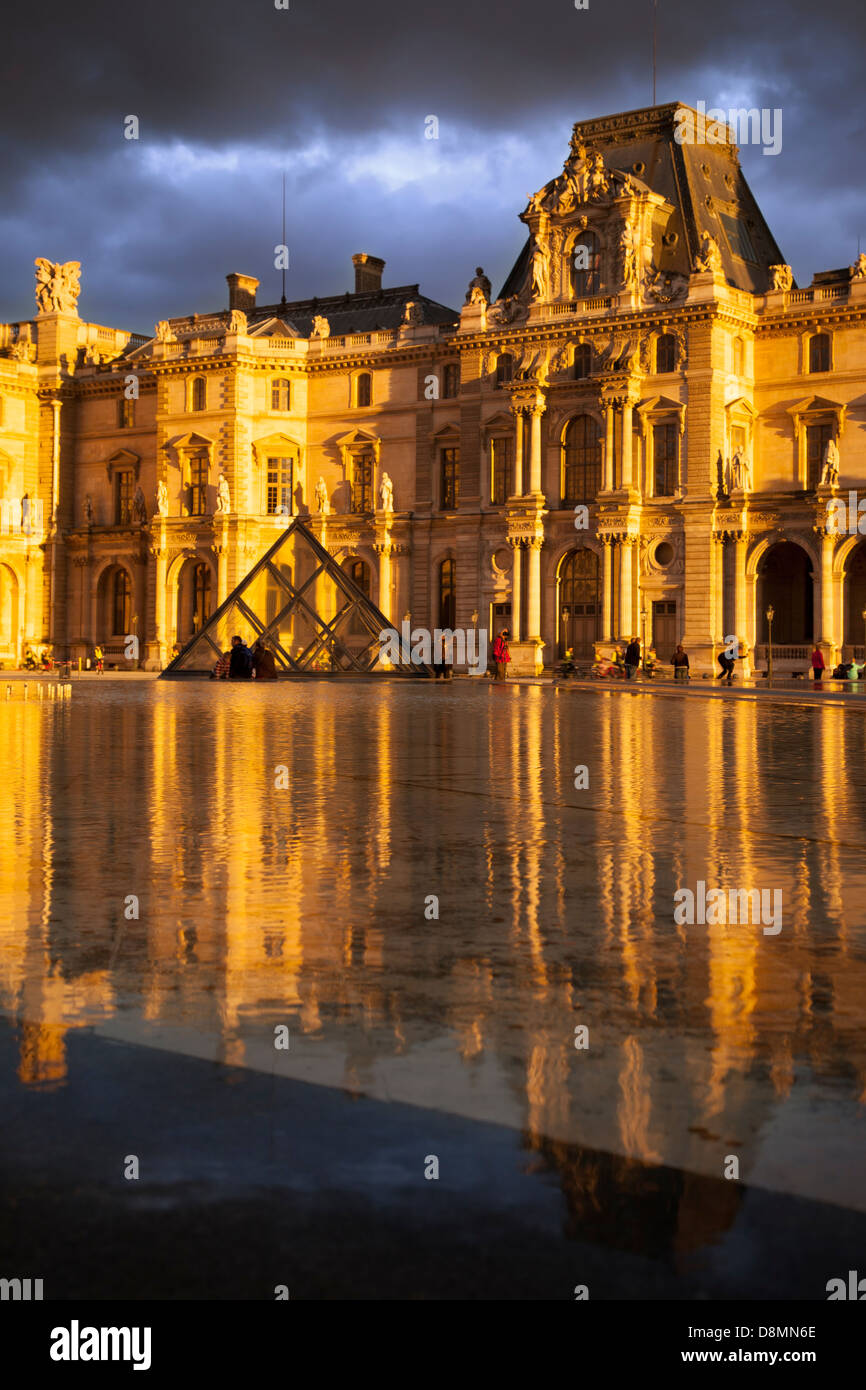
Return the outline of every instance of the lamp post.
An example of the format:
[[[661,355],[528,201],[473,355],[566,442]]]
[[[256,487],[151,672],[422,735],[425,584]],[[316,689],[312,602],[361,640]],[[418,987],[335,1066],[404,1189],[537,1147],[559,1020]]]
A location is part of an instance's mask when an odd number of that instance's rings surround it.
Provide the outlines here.
[[[640,608],[641,634],[642,662],[645,673],[648,674],[647,661],[646,636],[646,630],[647,610],[644,602]]]
[[[772,656],[772,626],[774,615],[775,617],[773,606],[769,605],[766,611],[766,617],[768,624],[768,676],[767,674],[768,683],[772,682],[773,675]]]

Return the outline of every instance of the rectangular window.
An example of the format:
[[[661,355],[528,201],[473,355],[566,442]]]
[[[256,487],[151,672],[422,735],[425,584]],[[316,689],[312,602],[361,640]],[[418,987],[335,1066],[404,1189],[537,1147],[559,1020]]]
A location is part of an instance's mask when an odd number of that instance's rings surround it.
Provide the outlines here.
[[[292,510],[292,494],[293,486],[291,457],[269,457],[267,461],[267,486],[266,509],[268,515],[290,515]]]
[[[491,504],[500,505],[504,504],[508,495],[509,482],[511,477],[512,442],[508,437],[491,440]]]
[[[271,391],[271,410],[281,412],[288,412],[290,408],[290,383],[288,379],[276,379],[272,382]]]
[[[815,489],[819,486],[823,467],[824,453],[829,440],[833,435],[834,426],[831,422],[819,424],[814,424],[807,426],[807,489]]]
[[[654,496],[672,496],[676,494],[677,484],[678,428],[675,423],[656,424],[653,433],[654,472]]]
[[[121,525],[131,524],[132,519],[132,502],[134,490],[134,474],[132,470],[119,470],[115,477],[115,514],[116,524]]]
[[[190,460],[190,515],[195,516],[206,515],[207,509],[208,459],[206,454],[193,455]]]
[[[753,247],[748,229],[744,221],[732,215],[721,213],[721,220],[731,249],[735,255],[744,260],[753,263],[757,263],[756,253]]]
[[[130,428],[134,425],[135,407],[135,400],[122,397],[118,403],[118,424],[120,428]]]
[[[452,447],[441,450],[442,484],[442,510],[456,510],[459,500],[459,448]]]
[[[443,375],[443,394],[444,398],[453,398],[457,396],[459,391],[460,375],[459,363],[450,363],[445,365]]]
[[[352,510],[356,513],[366,513],[373,510],[372,486],[373,472],[373,457],[371,453],[362,453],[355,456],[353,463],[352,498]]]

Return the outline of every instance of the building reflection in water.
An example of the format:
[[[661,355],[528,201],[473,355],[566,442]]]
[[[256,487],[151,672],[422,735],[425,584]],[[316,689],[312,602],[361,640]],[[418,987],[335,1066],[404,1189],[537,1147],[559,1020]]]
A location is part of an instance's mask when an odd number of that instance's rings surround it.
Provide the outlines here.
[[[323,684],[260,690],[193,685],[85,686],[61,707],[9,703],[0,719],[6,786],[2,809],[0,1004],[19,1024],[19,1080],[26,1086],[60,1085],[67,1071],[69,1032],[123,1013],[159,1034],[216,1038],[215,1055],[232,1065],[253,1065],[279,1022],[340,1066],[331,1083],[386,1096],[395,1077],[411,1098],[469,1114],[482,1102],[560,1172],[574,1229],[601,1223],[611,1189],[630,1192],[638,1205],[665,1190],[665,1229],[651,1238],[685,1251],[731,1223],[739,1202],[729,1186],[709,1189],[726,1153],[738,1154],[746,1177],[798,1083],[832,1082],[833,1102],[847,1112],[864,1102],[866,1051],[858,1013],[864,992],[863,721],[843,711],[486,684],[415,688]],[[672,894],[701,880],[711,887],[783,890],[783,932],[765,936],[759,925],[677,926]],[[588,1026],[591,1046],[576,1050],[573,1030]],[[574,787],[579,764],[589,768],[589,788]],[[129,894],[139,897],[139,916],[124,916]]]

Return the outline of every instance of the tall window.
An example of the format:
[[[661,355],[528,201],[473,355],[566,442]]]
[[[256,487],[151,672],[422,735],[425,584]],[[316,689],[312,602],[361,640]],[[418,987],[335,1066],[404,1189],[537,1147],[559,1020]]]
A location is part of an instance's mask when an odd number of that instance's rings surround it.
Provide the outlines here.
[[[443,370],[443,396],[450,399],[456,397],[459,391],[460,377],[460,370],[459,363],[447,363]]]
[[[372,511],[373,507],[372,487],[373,469],[373,454],[368,452],[363,452],[355,456],[353,462],[352,495],[352,510],[356,513],[364,513]]]
[[[202,376],[197,376],[192,381],[190,391],[190,407],[192,411],[205,411],[207,402],[207,387],[206,378]]]
[[[134,425],[135,419],[135,403],[134,399],[128,399],[122,396],[118,402],[118,428],[130,428]]]
[[[267,462],[266,511],[270,515],[290,515],[292,510],[293,470],[291,457],[268,457]]]
[[[732,347],[732,370],[734,375],[738,376],[742,376],[744,371],[744,344],[742,339],[738,337],[733,340]]]
[[[496,386],[502,386],[505,382],[510,382],[513,378],[513,356],[509,353],[504,353],[497,356],[496,367]]]
[[[581,297],[598,296],[600,292],[601,253],[599,239],[593,231],[584,231],[577,238],[574,248],[574,291],[576,296]]]
[[[829,439],[833,436],[834,430],[833,423],[809,424],[806,431],[807,455],[807,489],[814,489],[819,486],[823,465],[824,452]]]
[[[190,475],[190,515],[195,516],[205,515],[207,511],[207,489],[209,468],[208,463],[208,457],[206,453],[200,453],[192,456],[189,461]]]
[[[444,630],[449,629],[454,630],[456,623],[456,568],[455,561],[449,558],[442,561],[439,567],[439,627]]]
[[[448,447],[441,450],[441,474],[442,486],[441,490],[442,504],[442,510],[453,510],[457,508],[459,499],[460,461],[459,449],[455,447]]]
[[[371,405],[372,395],[372,377],[370,373],[365,372],[358,375],[355,380],[355,403],[357,407],[365,407]]]
[[[131,583],[129,575],[125,569],[117,569],[114,574],[112,589],[113,630],[112,635],[128,635],[131,629]]]
[[[676,366],[676,340],[672,334],[663,334],[656,341],[656,373],[661,374],[673,372]]]
[[[512,442],[509,437],[492,439],[491,446],[491,504],[500,505],[505,503],[507,497],[512,468]]]
[[[593,363],[593,351],[590,343],[581,343],[576,346],[574,354],[574,378],[583,379],[591,375]]]
[[[601,446],[596,422],[589,415],[580,415],[570,422],[566,430],[563,446],[563,500],[564,504],[586,503],[594,500],[601,486]]]
[[[659,497],[676,495],[677,481],[678,426],[672,422],[654,425],[653,436],[654,483],[654,494]]]
[[[812,336],[809,342],[809,373],[827,372],[830,370],[830,340],[829,335],[823,333]]]
[[[115,522],[119,525],[129,524],[132,519],[132,502],[134,491],[134,474],[132,470],[119,470],[115,476]]]
[[[345,567],[350,578],[366,597],[370,598],[370,572],[369,567],[363,560],[357,559],[349,560]]]
[[[289,379],[280,378],[272,380],[271,387],[271,411],[287,412],[290,410],[291,392]]]
[[[193,633],[199,632],[203,627],[211,615],[211,567],[205,562],[200,562],[195,565],[194,576],[193,601],[193,617],[192,621]]]

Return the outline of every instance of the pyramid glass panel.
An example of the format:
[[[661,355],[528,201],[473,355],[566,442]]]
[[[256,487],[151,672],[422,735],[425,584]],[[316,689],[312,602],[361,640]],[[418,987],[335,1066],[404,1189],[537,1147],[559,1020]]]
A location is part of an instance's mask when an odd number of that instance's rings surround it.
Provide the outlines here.
[[[273,652],[278,674],[291,675],[386,673],[379,659],[380,633],[392,625],[299,519],[295,519],[215,612],[208,622],[162,673],[164,679],[210,675],[221,655],[230,650],[232,637],[237,634],[250,647],[259,639]],[[409,661],[408,652],[398,665],[387,668],[387,673],[422,677],[431,675],[429,668]]]

